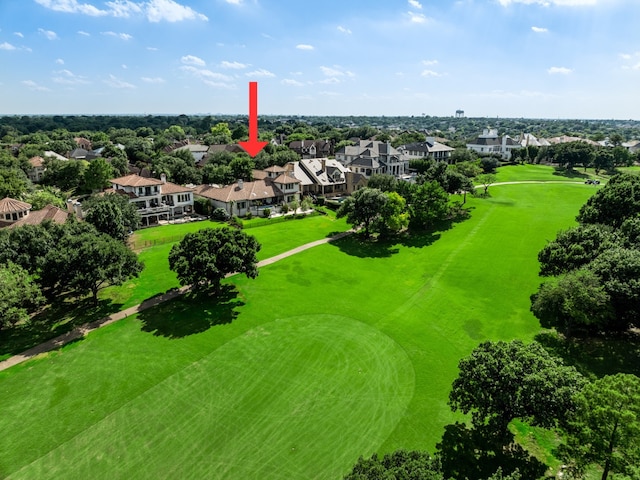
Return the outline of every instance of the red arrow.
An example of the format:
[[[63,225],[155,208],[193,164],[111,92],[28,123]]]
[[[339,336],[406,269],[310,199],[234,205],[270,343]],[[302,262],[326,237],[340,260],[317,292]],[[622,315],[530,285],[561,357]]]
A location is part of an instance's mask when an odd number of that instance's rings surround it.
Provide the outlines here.
[[[262,142],[258,141],[258,116],[257,111],[258,101],[257,96],[258,82],[249,82],[249,141],[245,142],[239,142],[239,144],[251,157],[255,157],[269,142]]]

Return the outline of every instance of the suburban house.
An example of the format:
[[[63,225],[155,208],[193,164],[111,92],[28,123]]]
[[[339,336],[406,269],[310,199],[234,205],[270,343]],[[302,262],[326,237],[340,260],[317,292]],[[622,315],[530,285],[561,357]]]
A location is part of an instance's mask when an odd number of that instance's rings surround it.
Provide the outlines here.
[[[299,155],[302,159],[313,158],[319,158],[331,156],[334,154],[334,143],[327,140],[302,140],[298,141],[293,141],[289,143],[288,147]]]
[[[437,141],[436,141],[434,137],[427,137],[426,141],[413,143],[404,145],[398,147],[398,151],[410,160],[425,158],[431,158],[437,161],[442,161],[450,163],[450,157],[455,149]]]
[[[8,228],[16,228],[25,225],[38,225],[46,221],[51,221],[60,224],[64,224],[72,213],[59,208],[50,204],[39,210],[30,212],[29,215],[24,217],[10,225]]]
[[[209,145],[197,144],[188,144],[175,149],[172,151],[178,151],[185,150],[190,152],[193,158],[196,163],[200,163],[207,154],[209,149]]]
[[[630,153],[636,153],[640,151],[640,140],[633,140],[631,141],[622,143],[622,146],[627,149]]]
[[[473,150],[481,155],[498,154],[502,159],[506,160],[510,159],[512,150],[521,148],[521,145],[518,141],[507,135],[499,136],[497,129],[492,129],[488,128],[483,130],[483,134],[479,136],[474,140],[466,145],[468,149]]]
[[[144,226],[148,226],[163,220],[172,220],[193,212],[193,189],[177,185],[166,181],[166,177],[162,176],[161,180],[133,174],[110,180],[112,187],[104,193],[115,193],[127,196],[130,202],[136,205]]]
[[[240,180],[233,184],[225,186],[207,185],[200,185],[195,188],[194,193],[199,196],[208,199],[214,208],[222,208],[230,215],[244,216],[249,212],[253,215],[262,215],[264,208],[277,209],[282,204],[300,200],[301,186],[301,181],[283,167],[273,166],[262,172],[258,172],[253,181],[247,182]]]
[[[291,169],[294,176],[301,181],[302,192],[316,195],[329,196],[339,196],[348,195],[360,188],[366,186],[367,181],[363,174],[355,174],[337,160],[324,158],[317,159],[305,159],[295,162],[288,163],[287,167]]]
[[[20,220],[29,216],[32,205],[28,203],[7,197],[0,200],[0,227],[6,227]]]
[[[32,182],[37,183],[41,181],[44,175],[45,170],[44,161],[43,157],[37,156],[32,157],[28,160],[31,167],[28,173],[28,177]]]
[[[335,152],[335,158],[354,173],[359,173],[363,175],[368,179],[372,174],[388,174],[399,177],[409,172],[409,160],[399,151],[393,147],[389,142],[385,142],[370,140],[359,140],[357,145],[349,146],[344,146]]]

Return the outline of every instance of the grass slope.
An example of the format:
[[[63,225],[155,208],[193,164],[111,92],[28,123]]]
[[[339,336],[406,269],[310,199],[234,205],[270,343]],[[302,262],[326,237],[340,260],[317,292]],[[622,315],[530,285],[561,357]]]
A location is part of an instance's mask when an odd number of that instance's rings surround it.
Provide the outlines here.
[[[178,476],[188,478],[339,478],[359,456],[401,448],[434,448],[446,424],[456,419],[445,402],[460,359],[484,339],[532,339],[540,327],[529,311],[529,296],[538,286],[536,253],[560,229],[571,225],[579,207],[595,191],[587,185],[517,185],[491,187],[492,199],[471,199],[472,218],[444,232],[412,238],[394,245],[362,245],[356,237],[317,247],[262,269],[256,281],[237,276],[220,299],[194,297],[172,302],[105,328],[61,350],[0,373],[4,415],[0,420],[0,474],[21,478],[108,478]],[[286,229],[278,237],[289,237]]]

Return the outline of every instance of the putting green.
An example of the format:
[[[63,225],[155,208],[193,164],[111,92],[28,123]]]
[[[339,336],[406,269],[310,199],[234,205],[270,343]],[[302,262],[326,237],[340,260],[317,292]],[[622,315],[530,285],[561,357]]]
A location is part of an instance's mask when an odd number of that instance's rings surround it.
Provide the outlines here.
[[[403,349],[389,337],[368,325],[349,318],[331,315],[313,315],[276,320],[254,328],[218,348],[210,354],[157,384],[87,429],[12,475],[12,478],[280,478],[340,478],[351,466],[355,457],[376,451],[396,427],[413,396],[415,377],[412,363]]]

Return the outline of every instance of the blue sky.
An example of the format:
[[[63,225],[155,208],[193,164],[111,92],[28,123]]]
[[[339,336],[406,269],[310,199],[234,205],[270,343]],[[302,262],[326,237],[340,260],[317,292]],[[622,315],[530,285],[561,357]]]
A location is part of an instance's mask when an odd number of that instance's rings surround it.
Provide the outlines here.
[[[247,113],[248,81],[259,81],[259,114],[357,115],[453,115],[456,109],[464,109],[467,116],[640,119],[640,0],[628,0],[172,0],[0,0],[0,114],[150,114]]]

